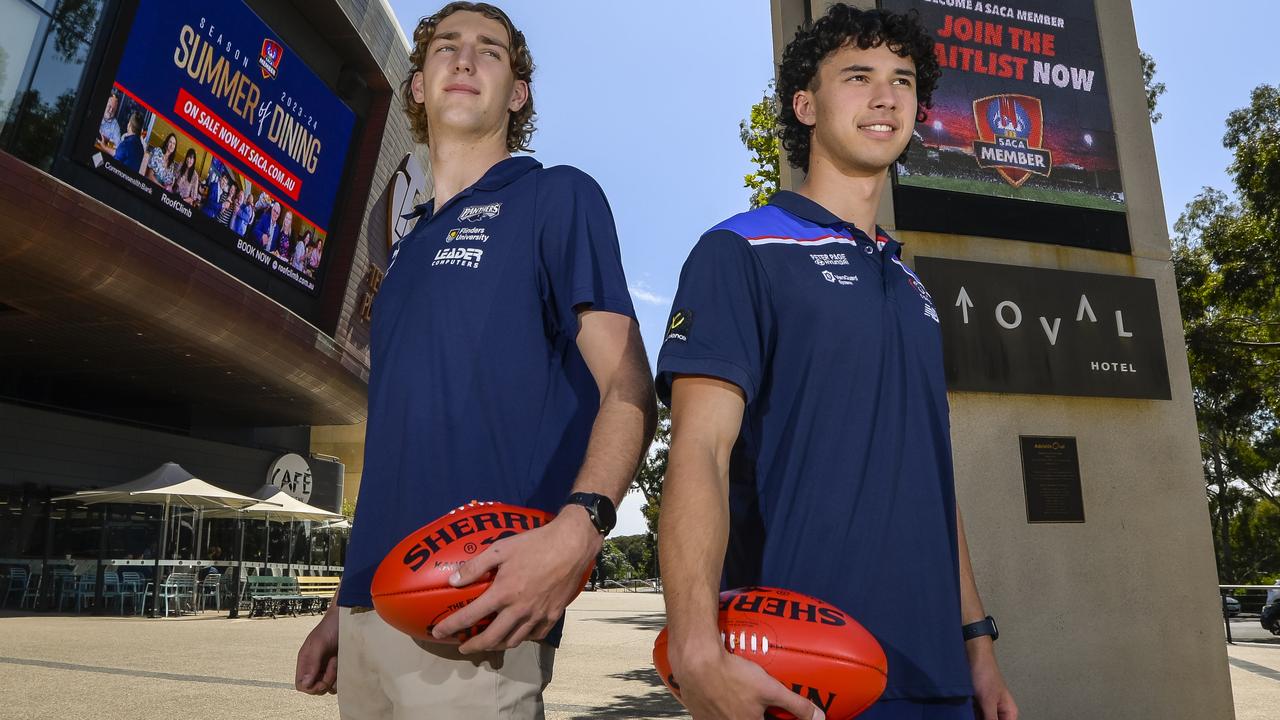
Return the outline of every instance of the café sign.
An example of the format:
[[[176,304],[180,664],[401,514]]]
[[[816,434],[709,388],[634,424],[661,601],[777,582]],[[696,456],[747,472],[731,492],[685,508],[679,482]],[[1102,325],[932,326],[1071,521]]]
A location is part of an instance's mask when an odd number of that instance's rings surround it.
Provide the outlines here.
[[[290,453],[279,457],[271,465],[268,472],[268,483],[280,488],[294,498],[304,503],[308,503],[312,494],[313,484],[312,470],[307,459],[298,454]]]

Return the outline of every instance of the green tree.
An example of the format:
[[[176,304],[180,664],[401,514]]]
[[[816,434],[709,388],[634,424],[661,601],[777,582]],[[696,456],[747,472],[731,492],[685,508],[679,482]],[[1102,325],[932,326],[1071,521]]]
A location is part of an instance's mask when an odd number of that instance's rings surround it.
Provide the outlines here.
[[[1162,114],[1156,111],[1158,98],[1166,92],[1166,85],[1162,82],[1155,82],[1155,77],[1157,70],[1156,64],[1152,56],[1140,50],[1140,57],[1143,80],[1147,98],[1148,109],[1150,120],[1154,125],[1162,118]]]
[[[1235,201],[1222,191],[1207,187],[1189,204],[1174,226],[1173,261],[1177,280],[1221,578],[1223,582],[1244,581],[1279,568],[1255,566],[1236,529],[1256,500],[1280,508],[1280,211],[1280,90],[1264,84],[1253,91],[1250,105],[1230,113],[1223,143],[1234,152],[1231,171],[1237,196]]]
[[[756,169],[744,176],[744,185],[751,191],[750,208],[757,208],[766,204],[770,196],[779,189],[780,177],[780,139],[777,123],[777,100],[774,84],[771,80],[762,99],[751,106],[748,119],[740,121],[740,140],[752,154],[752,162]]]
[[[670,443],[671,422],[669,409],[659,402],[657,428],[645,459],[632,486],[643,494],[645,502],[642,512],[645,518],[649,535],[656,536],[660,509],[663,480],[666,473]]]
[[[600,581],[613,580],[635,576],[635,571],[612,538],[604,542],[597,563]]]
[[[651,577],[652,559],[651,536],[647,533],[633,535],[612,537],[610,539],[627,560],[628,564],[644,577]]]

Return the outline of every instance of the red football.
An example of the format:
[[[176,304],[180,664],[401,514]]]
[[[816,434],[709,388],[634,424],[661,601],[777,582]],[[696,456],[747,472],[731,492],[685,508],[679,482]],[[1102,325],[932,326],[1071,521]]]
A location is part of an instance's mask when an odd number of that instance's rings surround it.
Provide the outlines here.
[[[720,596],[719,626],[726,651],[759,664],[772,676],[822,709],[829,720],[847,720],[861,713],[879,698],[887,682],[887,662],[884,652],[874,637],[848,614],[825,602],[799,593],[776,588],[750,587],[723,592]],[[655,665],[663,681],[676,697],[680,696],[678,678],[673,678],[667,655],[668,632],[665,626],[656,640],[653,653]],[[773,707],[769,716],[788,720],[791,715]]]
[[[371,591],[374,608],[385,622],[419,640],[459,643],[482,631],[488,624],[489,618],[447,640],[436,640],[430,631],[446,617],[475,600],[491,585],[492,573],[464,587],[454,588],[447,580],[460,566],[483,552],[495,541],[542,526],[555,518],[552,513],[502,503],[472,501],[412,533],[392,549],[379,565],[372,582]],[[590,577],[589,568],[582,584]]]

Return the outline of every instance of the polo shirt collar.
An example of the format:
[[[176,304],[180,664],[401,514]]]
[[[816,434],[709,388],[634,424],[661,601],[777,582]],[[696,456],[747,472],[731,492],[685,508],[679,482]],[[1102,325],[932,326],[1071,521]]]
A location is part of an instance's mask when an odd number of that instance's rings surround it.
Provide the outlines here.
[[[531,156],[512,156],[504,159],[493,165],[471,186],[458,193],[448,204],[452,204],[476,191],[497,191],[522,177],[528,172],[542,168],[541,163]],[[434,197],[425,202],[415,206],[412,211],[401,216],[404,220],[420,216],[427,220],[431,220]]]
[[[815,201],[796,192],[783,190],[771,196],[769,203],[800,219],[828,227],[844,227],[853,231],[866,233],[850,222],[843,220]],[[875,226],[875,238],[879,244],[893,247],[895,251],[900,250],[901,243],[895,240],[880,227]]]

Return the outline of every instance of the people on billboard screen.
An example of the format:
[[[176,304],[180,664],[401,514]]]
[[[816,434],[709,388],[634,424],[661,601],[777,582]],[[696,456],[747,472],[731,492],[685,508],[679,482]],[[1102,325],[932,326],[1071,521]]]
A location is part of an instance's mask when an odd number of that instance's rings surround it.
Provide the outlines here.
[[[173,190],[188,206],[195,207],[199,199],[199,173],[197,167],[197,155],[194,148],[187,148],[182,161],[175,174],[174,186]]]
[[[117,161],[136,171],[141,173],[141,167],[144,160],[144,153],[142,140],[139,135],[142,129],[143,123],[142,113],[135,111],[129,115],[126,134],[122,136],[115,150],[114,157]]]
[[[170,132],[166,137],[162,146],[156,146],[150,150],[144,174],[147,179],[168,191],[172,191],[177,171],[177,151],[178,143],[176,134]]]
[[[108,96],[94,142],[95,148],[189,207],[229,230],[235,237],[246,240],[279,262],[278,268],[290,268],[306,279],[315,279],[323,257],[325,238],[321,230],[271,193],[228,165],[222,158],[126,93],[115,91]]]
[[[262,213],[253,231],[254,237],[260,244],[262,250],[269,253],[274,252],[281,207],[279,202],[272,201],[268,210]]]
[[[101,123],[99,128],[98,141],[99,146],[113,154],[121,139],[120,125],[117,116],[120,104],[119,96],[113,93],[108,98]]]

